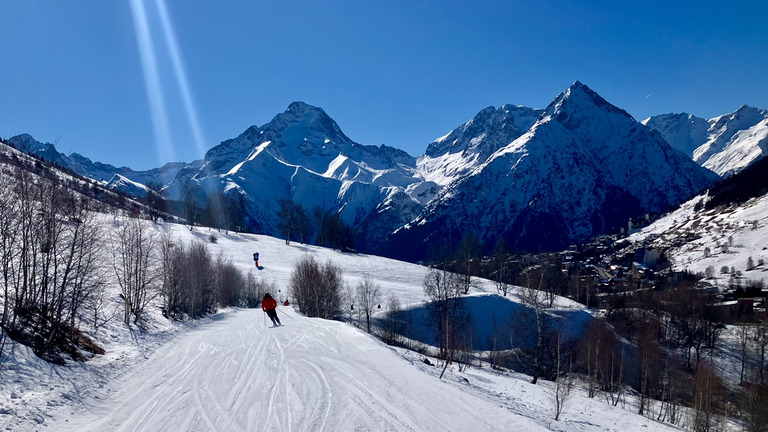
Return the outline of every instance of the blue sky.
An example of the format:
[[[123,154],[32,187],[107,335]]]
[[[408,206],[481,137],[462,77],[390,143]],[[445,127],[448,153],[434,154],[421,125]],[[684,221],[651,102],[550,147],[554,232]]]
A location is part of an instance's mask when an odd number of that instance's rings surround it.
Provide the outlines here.
[[[263,125],[297,99],[323,108],[353,140],[363,144],[387,144],[421,156],[428,143],[474,116],[482,108],[510,103],[542,108],[578,79],[639,120],[658,113],[687,112],[707,118],[734,111],[742,103],[768,109],[768,3],[760,1],[708,2],[673,1],[656,2],[578,1],[346,1],[72,0],[68,1],[0,0],[0,137],[24,133],[55,144],[63,153],[78,152],[98,161],[145,170],[170,161],[190,161],[202,157],[204,151],[254,125]]]

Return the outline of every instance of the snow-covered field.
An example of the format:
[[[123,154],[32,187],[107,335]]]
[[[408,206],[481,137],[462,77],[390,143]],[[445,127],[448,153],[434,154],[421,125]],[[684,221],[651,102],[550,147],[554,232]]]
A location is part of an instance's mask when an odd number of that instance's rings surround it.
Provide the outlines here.
[[[530,385],[528,376],[476,366],[461,372],[450,366],[442,380],[438,379],[440,369],[424,362],[424,355],[389,347],[350,324],[303,317],[290,307],[279,307],[284,327],[271,328],[260,310],[229,309],[207,319],[182,324],[166,321],[154,310],[148,331],[126,326],[117,319],[92,334],[108,353],[83,364],[72,363],[64,367],[50,365],[36,358],[28,348],[16,346],[0,380],[0,429],[14,431],[465,431],[474,430],[651,431],[677,429],[634,414],[630,397],[626,408],[609,406],[604,400],[587,398],[579,388],[574,390],[559,421],[555,421],[551,382]],[[159,229],[171,230],[177,238],[205,240],[215,255],[220,251],[244,271],[252,271],[275,285],[277,296],[284,300],[294,263],[304,254],[312,254],[320,263],[330,260],[342,268],[347,285],[354,287],[366,274],[379,286],[384,297],[394,293],[404,306],[416,307],[424,302],[422,283],[426,271],[424,267],[372,256],[348,254],[257,235],[235,234],[168,225]],[[482,299],[496,295],[490,282],[481,282],[471,295]],[[562,311],[586,314],[580,306],[562,299],[557,306]],[[252,252],[260,252],[261,272],[253,268]],[[217,243],[207,242],[211,234],[217,235]]]

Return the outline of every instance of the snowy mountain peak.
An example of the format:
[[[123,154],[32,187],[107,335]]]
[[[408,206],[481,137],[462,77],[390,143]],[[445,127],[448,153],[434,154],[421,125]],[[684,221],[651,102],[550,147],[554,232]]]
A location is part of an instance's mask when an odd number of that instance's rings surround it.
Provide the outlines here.
[[[18,150],[41,158],[47,161],[55,163],[64,166],[69,166],[68,159],[66,156],[58,151],[52,143],[42,143],[36,140],[30,134],[21,134],[10,138],[8,142],[12,144]]]
[[[224,141],[206,153],[204,171],[208,174],[229,172],[240,163],[250,159],[263,152],[287,164],[304,166],[315,172],[325,172],[328,167],[328,163],[341,153],[348,154],[355,143],[343,133],[337,123],[320,108],[298,101],[290,104],[284,112],[276,115],[271,121],[260,127],[252,126],[235,138]]]
[[[282,133],[289,129],[297,127],[309,131],[313,131],[323,134],[326,138],[346,143],[351,143],[351,141],[341,130],[337,123],[321,108],[298,101],[290,104],[284,113],[279,114],[261,128],[266,133],[271,130],[278,131]]]
[[[19,150],[31,154],[38,154],[49,151],[53,146],[49,143],[42,143],[36,140],[31,135],[24,133],[26,134],[21,134],[11,137],[8,141],[15,146]]]
[[[417,162],[418,172],[425,179],[440,185],[445,185],[465,174],[486,161],[493,153],[507,145],[525,133],[538,119],[543,110],[513,105],[504,105],[499,108],[491,107],[484,108],[472,119],[429,144],[425,154]]]
[[[347,152],[354,142],[346,136],[336,122],[320,108],[301,102],[293,102],[285,112],[277,115],[268,123],[260,128],[266,138],[274,141],[282,154],[282,156],[292,160],[295,155],[302,158],[315,155],[326,158],[335,158],[339,152]]]
[[[295,101],[290,104],[286,110],[286,112],[297,113],[301,113],[311,111],[319,111],[325,113],[322,109],[306,103],[302,101]]]
[[[596,92],[580,81],[576,81],[564,92],[559,95],[544,111],[544,116],[551,116],[549,117],[562,116],[558,119],[568,127],[568,122],[561,121],[573,115],[574,120],[579,119],[584,119],[584,116],[596,110],[609,113],[617,114],[628,118],[634,120],[634,119],[629,113],[611,104]],[[577,127],[577,122],[573,122],[570,126]]]
[[[712,129],[718,130],[721,134],[733,131],[745,129],[753,126],[768,117],[768,111],[758,108],[751,107],[747,105],[742,105],[734,112],[716,117],[710,120],[712,124]]]
[[[521,135],[533,125],[542,111],[522,106],[504,105],[499,108],[491,106],[483,109],[473,118],[444,136],[439,138],[428,145],[425,155],[432,158],[445,155],[447,153],[483,153],[485,158]]]
[[[672,147],[681,151],[691,158],[696,148],[706,141],[707,131],[710,126],[707,120],[687,113],[681,113],[677,114],[670,113],[650,117],[641,122],[645,125],[661,133],[664,138]]]
[[[760,115],[764,115],[766,114],[766,110],[759,108],[750,106],[746,104],[742,104],[739,108],[738,107],[735,113],[738,114],[754,113]]]
[[[588,86],[577,80],[564,92],[567,98],[586,98],[593,101],[603,101],[599,103],[608,103],[598,93],[593,90]]]
[[[146,196],[148,192],[148,188],[142,184],[131,180],[119,174],[115,174],[107,184],[107,187],[114,190],[118,190],[131,196],[142,198]]]
[[[550,104],[531,128],[491,155],[488,159],[446,185],[425,207],[420,216],[393,236],[393,253],[411,253],[413,246],[406,252],[403,246],[422,243],[431,247],[452,246],[466,233],[473,233],[489,248],[501,237],[512,247],[530,250],[542,250],[562,247],[616,227],[629,217],[648,212],[661,212],[691,196],[711,183],[715,176],[669,146],[659,134],[637,122],[628,113],[614,106],[584,84],[576,82]],[[456,160],[488,129],[478,127],[480,123],[477,117],[434,144],[433,148],[446,152],[442,158],[420,159],[420,169],[429,166],[435,174],[435,162]],[[440,169],[457,166],[446,162]]]
[[[261,131],[276,143],[281,141],[286,144],[298,142],[299,135],[307,141],[318,141],[321,146],[331,142],[335,144],[349,145],[353,142],[343,133],[338,125],[323,109],[301,102],[292,102],[286,111],[276,116],[268,123],[261,127]]]

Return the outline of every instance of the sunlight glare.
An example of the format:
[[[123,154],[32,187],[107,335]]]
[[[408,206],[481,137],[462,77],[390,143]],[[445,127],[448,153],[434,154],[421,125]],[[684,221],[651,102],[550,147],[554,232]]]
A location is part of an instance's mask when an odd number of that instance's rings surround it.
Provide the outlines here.
[[[189,86],[185,67],[183,63],[175,32],[168,15],[165,0],[156,0],[157,7],[166,45],[170,55],[177,84],[182,97],[187,117],[193,132],[193,136],[199,157],[203,156],[205,152],[204,141],[202,134],[192,93]]]
[[[157,61],[148,23],[146,11],[143,0],[131,0],[130,3],[135,27],[135,31],[140,54],[147,95],[149,102],[158,157],[159,161],[171,161],[175,160],[171,135],[169,129],[169,124],[158,69]]]

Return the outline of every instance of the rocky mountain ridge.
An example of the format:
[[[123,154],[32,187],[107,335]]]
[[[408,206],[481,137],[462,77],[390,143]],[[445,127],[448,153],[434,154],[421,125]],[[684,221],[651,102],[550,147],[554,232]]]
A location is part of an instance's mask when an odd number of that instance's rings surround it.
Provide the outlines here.
[[[690,156],[694,161],[724,177],[730,176],[742,170],[756,161],[768,155],[768,110],[743,105],[734,112],[716,117],[708,120],[685,113],[679,114],[665,114],[651,117],[643,121],[644,124],[659,131],[670,144]]]
[[[423,259],[429,248],[454,246],[462,235],[472,232],[487,246],[503,237],[515,248],[537,250],[559,247],[614,228],[631,216],[647,212],[661,212],[681,202],[713,182],[718,177],[668,145],[664,138],[674,141],[678,148],[701,138],[702,123],[696,119],[689,135],[652,130],[577,81],[543,110],[511,105],[484,108],[472,119],[429,144],[424,155],[415,157],[393,147],[362,145],[347,137],[337,123],[320,108],[298,101],[263,126],[251,126],[241,134],[210,149],[201,162],[172,164],[142,173],[92,162],[81,155],[60,155],[51,144],[41,144],[24,135],[10,139],[16,145],[83,174],[137,193],[137,186],[155,183],[162,185],[168,197],[181,201],[191,188],[198,206],[205,206],[211,194],[220,193],[241,201],[248,216],[247,230],[277,235],[279,200],[291,200],[314,214],[337,214],[356,234],[360,251],[398,256],[403,249],[413,253],[408,259]]]
[[[658,133],[637,122],[626,112],[612,105],[582,83],[576,82],[545,109],[530,130],[496,152],[469,174],[449,184],[427,205],[418,217],[395,234],[391,254],[408,250],[447,247],[456,243],[467,233],[475,234],[488,250],[501,238],[514,249],[539,250],[559,249],[617,227],[629,217],[647,212],[662,212],[690,197],[713,182],[718,177],[671,148]],[[403,245],[421,243],[423,248],[407,248]],[[418,259],[423,257],[404,255],[405,259]]]

